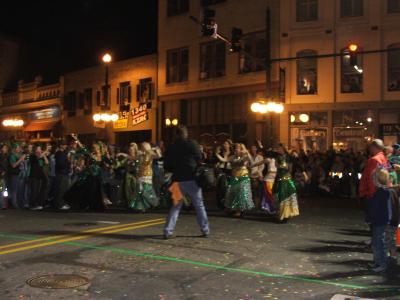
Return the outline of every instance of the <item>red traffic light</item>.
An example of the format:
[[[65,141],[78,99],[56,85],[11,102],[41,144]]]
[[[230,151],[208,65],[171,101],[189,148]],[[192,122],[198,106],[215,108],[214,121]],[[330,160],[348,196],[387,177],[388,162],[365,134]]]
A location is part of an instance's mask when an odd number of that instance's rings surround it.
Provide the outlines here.
[[[354,52],[358,50],[358,45],[354,44],[350,44],[348,48],[350,50],[348,51]]]

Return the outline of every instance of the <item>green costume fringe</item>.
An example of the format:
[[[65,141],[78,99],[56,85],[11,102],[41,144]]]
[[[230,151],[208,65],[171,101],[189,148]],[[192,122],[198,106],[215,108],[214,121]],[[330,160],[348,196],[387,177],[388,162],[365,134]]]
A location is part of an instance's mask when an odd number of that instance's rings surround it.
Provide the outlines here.
[[[242,176],[238,178],[234,177],[229,178],[227,192],[225,200],[225,207],[226,207],[232,210],[239,211],[245,211],[250,210],[254,208],[254,204],[252,198],[252,193],[251,189],[250,178],[246,175],[247,176]]]

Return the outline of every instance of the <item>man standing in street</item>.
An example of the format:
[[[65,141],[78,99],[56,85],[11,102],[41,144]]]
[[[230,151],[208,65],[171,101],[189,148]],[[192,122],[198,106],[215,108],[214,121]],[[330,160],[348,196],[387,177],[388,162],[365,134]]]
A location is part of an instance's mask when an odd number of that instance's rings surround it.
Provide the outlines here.
[[[173,173],[172,182],[177,185],[182,195],[190,197],[196,210],[197,220],[201,230],[203,237],[208,237],[209,233],[209,227],[207,215],[203,201],[202,189],[198,185],[195,180],[195,171],[201,159],[201,154],[197,142],[188,139],[188,133],[186,127],[181,126],[176,129],[176,138],[175,143],[168,148],[165,157],[164,166],[166,170]],[[167,239],[173,237],[173,232],[181,209],[184,201],[180,201],[180,202],[172,206],[168,216],[164,230],[164,238]]]
[[[58,149],[55,154],[55,183],[54,207],[58,209],[64,210],[68,210],[70,208],[69,205],[65,204],[63,198],[65,193],[69,187],[69,183],[70,163],[67,150],[67,144],[65,140],[61,141]]]
[[[389,167],[387,159],[383,152],[384,148],[385,148],[382,140],[376,139],[370,143],[369,147],[370,157],[367,162],[362,174],[359,187],[359,196],[362,198],[366,198],[368,199],[372,198],[376,190],[376,186],[373,177],[373,175],[378,167],[387,169]]]
[[[385,147],[382,140],[376,139],[370,143],[368,148],[370,156],[365,166],[360,180],[359,189],[359,198],[366,198],[366,207],[368,207],[370,203],[369,202],[373,198],[375,193],[377,189],[376,184],[374,180],[374,175],[377,168],[389,169],[388,161],[383,151]],[[368,246],[371,244],[372,240],[368,240],[364,242]]]

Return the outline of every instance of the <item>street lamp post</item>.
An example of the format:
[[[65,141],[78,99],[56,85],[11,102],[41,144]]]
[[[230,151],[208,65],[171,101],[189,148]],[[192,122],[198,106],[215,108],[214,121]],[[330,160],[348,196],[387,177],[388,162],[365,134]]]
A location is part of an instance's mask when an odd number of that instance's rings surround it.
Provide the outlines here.
[[[108,124],[117,121],[119,117],[118,114],[110,112],[109,97],[109,65],[112,61],[112,57],[109,53],[105,53],[102,57],[102,60],[105,66],[105,85],[103,91],[103,102],[101,106],[101,111],[93,115],[92,118],[94,122],[100,124],[104,129],[104,139],[108,141]]]
[[[284,106],[280,101],[276,102],[273,101],[274,97],[271,86],[271,24],[270,9],[271,8],[267,7],[266,12],[266,20],[265,18],[266,30],[265,35],[266,41],[265,64],[265,99],[261,99],[252,103],[250,108],[252,112],[261,114],[262,115],[269,114],[269,124],[268,128],[269,142],[269,146],[273,146],[274,139],[273,118],[273,113],[277,114],[281,114],[284,110]]]
[[[109,102],[108,104],[109,96],[109,78],[108,80],[109,74],[109,64],[110,64],[112,60],[112,56],[108,53],[105,53],[102,58],[103,61],[105,65],[105,84],[103,98],[103,104],[105,109],[109,109]]]

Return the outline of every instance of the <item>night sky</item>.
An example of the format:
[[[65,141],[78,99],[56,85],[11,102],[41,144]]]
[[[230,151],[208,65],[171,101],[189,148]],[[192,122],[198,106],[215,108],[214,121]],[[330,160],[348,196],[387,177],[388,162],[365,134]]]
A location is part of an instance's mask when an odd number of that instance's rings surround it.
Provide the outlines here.
[[[19,38],[23,47],[22,65],[19,76],[29,81],[36,74],[40,74],[48,80],[52,80],[64,72],[98,64],[102,53],[107,50],[111,51],[115,60],[119,60],[156,52],[157,32],[157,0],[115,0],[111,1],[101,0],[38,0],[34,1],[19,0],[1,1],[0,6],[1,15],[0,22],[0,32]]]

